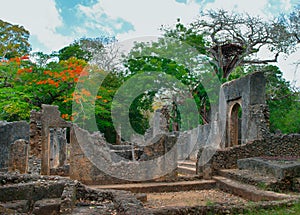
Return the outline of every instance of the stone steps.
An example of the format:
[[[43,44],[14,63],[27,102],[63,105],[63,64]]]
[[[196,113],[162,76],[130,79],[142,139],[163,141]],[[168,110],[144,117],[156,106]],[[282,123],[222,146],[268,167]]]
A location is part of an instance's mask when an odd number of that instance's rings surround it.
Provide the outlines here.
[[[130,191],[134,193],[151,193],[172,192],[186,191],[195,190],[200,190],[211,189],[215,187],[216,183],[214,180],[193,180],[195,181],[191,181],[169,182],[164,182],[142,183],[128,184],[106,185],[101,185],[89,186],[90,188],[95,189],[108,189],[123,190]]]
[[[196,169],[194,168],[183,166],[178,166],[177,170],[178,172],[178,174],[183,175],[196,175]]]
[[[196,161],[186,160],[184,161],[178,161],[178,165],[180,166],[184,166],[194,168],[196,168]]]
[[[186,161],[178,161],[178,170],[177,168],[178,174],[185,175],[196,175],[196,162],[194,161],[188,160],[184,160]]]
[[[213,178],[216,182],[218,188],[226,192],[229,192],[235,195],[237,195],[248,200],[256,202],[259,201],[266,201],[281,200],[291,198],[292,196],[284,194],[278,193],[277,193],[270,191],[261,190],[255,186],[247,184],[242,183],[231,179],[220,176],[214,176]]]

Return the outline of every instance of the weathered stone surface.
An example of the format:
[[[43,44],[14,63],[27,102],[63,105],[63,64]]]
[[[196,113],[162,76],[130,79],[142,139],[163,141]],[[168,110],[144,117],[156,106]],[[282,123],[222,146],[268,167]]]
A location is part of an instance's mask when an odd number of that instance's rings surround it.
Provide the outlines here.
[[[2,169],[7,170],[8,166],[9,155],[10,149],[10,145],[14,143],[16,140],[23,139],[27,141],[29,141],[29,125],[28,123],[24,121],[14,122],[10,122],[0,121],[0,172],[1,170]]]
[[[11,215],[15,215],[17,212],[16,211],[5,207],[4,205],[0,204],[0,214]]]
[[[34,201],[45,198],[56,198],[60,197],[63,191],[65,182],[61,182],[49,183],[46,181],[41,181],[41,180],[34,183],[13,184],[2,187],[0,187],[0,193],[3,195],[0,195],[0,202],[10,201],[17,200],[21,200],[25,199],[30,200],[34,200]]]
[[[29,142],[21,139],[22,140],[17,140],[12,144],[11,144],[10,148],[9,161],[9,165],[8,170],[11,172],[17,171],[22,174],[27,173],[28,167],[29,146]]]
[[[292,135],[276,136],[271,136],[267,139],[263,140],[256,140],[247,144],[242,145],[228,148],[224,149],[219,149],[215,152],[210,161],[213,170],[222,169],[232,169],[237,168],[237,160],[246,158],[267,156],[274,157],[282,156],[283,157],[299,156],[300,152],[300,134],[290,134]],[[201,157],[201,149],[198,154],[198,161]]]
[[[70,184],[66,184],[66,185],[64,188],[63,192],[61,196],[60,210],[60,214],[63,215],[68,214],[72,214],[73,209],[74,209],[76,202],[76,183],[68,183]]]
[[[34,156],[40,159],[41,157],[42,145],[41,140],[42,142],[42,137],[41,133],[42,127],[41,116],[42,116],[41,112],[35,111],[37,110],[32,110],[30,113],[30,156]]]
[[[222,190],[229,192],[255,202],[262,201],[268,201],[277,200],[288,199],[292,197],[290,195],[277,193],[270,191],[266,191],[257,189],[255,186],[243,184],[242,183],[218,176],[214,176],[213,178],[217,181],[217,187],[221,189]]]
[[[164,135],[160,137],[157,137],[156,142],[150,146],[146,146],[143,150],[145,154],[140,156],[148,159],[147,161],[152,162],[151,166],[154,170],[149,171],[149,169],[143,168],[139,168],[139,161],[126,160],[112,151],[110,149],[100,133],[95,133],[91,134],[87,131],[80,128],[74,125],[71,130],[70,177],[87,184],[104,184],[127,183],[130,181],[140,181],[140,179],[148,178],[145,180],[160,179],[162,175],[171,176],[166,173],[170,172],[172,178],[176,175],[177,159],[176,149],[166,155],[167,156],[161,156],[170,150],[174,144],[175,137]],[[79,142],[83,144],[88,147],[83,149]]]
[[[61,199],[59,198],[55,198],[57,199],[45,199],[39,200],[35,202],[34,207],[32,214],[35,215],[54,215],[59,214],[60,208]]]
[[[247,158],[245,159],[241,159],[237,161],[237,165],[239,169],[247,169],[263,173],[267,175],[271,175],[281,180],[285,179],[286,178],[293,178],[300,177],[300,162],[294,161],[286,161],[282,160],[282,159],[277,161],[275,160],[270,160],[262,158]]]
[[[61,114],[58,109],[58,106],[44,105],[42,105],[41,120],[42,129],[41,132],[42,154],[41,170],[41,174],[44,175],[50,175],[51,164],[55,167],[56,161],[55,164],[51,163],[51,153],[53,152],[53,147],[51,151],[51,148],[54,143],[49,141],[51,138],[50,129],[53,128],[57,129],[60,128],[66,128],[71,127],[71,123],[67,122],[61,118]],[[61,146],[63,147],[66,145],[62,144]],[[58,161],[57,164],[59,162],[59,158],[58,157]],[[54,159],[55,155],[52,159]],[[57,150],[60,151],[60,149]]]
[[[11,201],[3,203],[3,205],[4,207],[9,209],[14,210],[18,213],[27,213],[30,209],[31,201],[27,200],[14,200],[16,201]]]
[[[92,189],[75,181],[70,180],[65,178],[49,176],[40,176],[36,175],[0,173],[0,214],[34,214],[38,215],[61,214],[116,214],[146,214],[142,204],[135,196],[129,192],[124,191]],[[95,208],[95,210],[81,210],[82,206],[84,208]]]
[[[265,133],[268,133],[269,116],[265,96],[265,85],[266,81],[262,72],[256,72],[241,78],[226,83],[222,85],[221,90],[223,90],[224,94],[226,100],[225,107],[220,106],[219,108],[226,108],[226,136],[223,142],[223,146],[228,147],[240,144],[244,144],[250,141],[264,138]],[[242,115],[241,121],[239,126],[237,121],[234,122],[235,117],[238,117],[238,111],[234,111],[237,105],[241,107]],[[239,144],[238,139],[241,139]],[[219,112],[223,112],[220,109]]]

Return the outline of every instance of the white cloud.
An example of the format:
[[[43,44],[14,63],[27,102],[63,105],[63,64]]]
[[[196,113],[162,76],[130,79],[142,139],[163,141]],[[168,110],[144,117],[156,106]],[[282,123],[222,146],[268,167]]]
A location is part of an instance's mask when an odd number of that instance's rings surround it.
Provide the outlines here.
[[[55,2],[51,0],[28,0],[24,1],[16,0],[9,0],[1,4],[0,11],[0,19],[2,19],[13,24],[23,25],[27,30],[29,30],[31,35],[35,36],[48,50],[47,51],[60,49],[60,48],[73,39],[57,34],[56,32],[56,28],[62,25],[62,20],[55,6]]]
[[[102,0],[97,2],[98,3],[91,7],[80,6],[79,10],[88,17],[99,21],[101,16],[104,12],[110,19],[114,20],[118,18],[121,18],[130,23],[134,26],[134,31],[133,31],[119,35],[117,36],[122,39],[145,35],[155,35],[160,34],[159,28],[162,24],[166,24],[170,25],[175,23],[177,18],[181,18],[183,22],[187,23],[192,21],[199,14],[199,10],[200,6],[196,3],[192,2],[186,5],[179,3],[174,0],[154,0],[150,1],[146,0],[128,0],[124,1],[116,0]]]
[[[292,54],[288,56],[283,56],[279,57],[278,62],[278,66],[283,73],[283,77],[289,81],[294,85],[298,87],[300,87],[300,65],[298,66],[297,67],[296,63],[300,63],[299,59],[300,53],[300,48],[299,46],[299,50]]]
[[[262,17],[265,17],[265,13],[264,9],[266,6],[268,2],[268,0],[259,0],[255,1],[241,0],[214,0],[216,1],[212,3],[208,3],[204,8],[205,9],[223,9],[229,11],[237,11],[241,13],[247,13],[251,15],[257,16],[258,15]]]

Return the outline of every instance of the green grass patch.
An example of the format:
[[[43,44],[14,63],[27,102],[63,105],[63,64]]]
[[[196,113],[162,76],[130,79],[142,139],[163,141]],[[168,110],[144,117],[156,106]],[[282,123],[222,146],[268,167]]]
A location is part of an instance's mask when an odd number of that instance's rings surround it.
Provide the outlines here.
[[[252,210],[245,214],[252,215],[299,215],[300,213],[300,201],[298,201],[295,205],[288,207],[290,206],[281,206],[283,207],[275,206],[274,208],[270,209],[264,209]]]

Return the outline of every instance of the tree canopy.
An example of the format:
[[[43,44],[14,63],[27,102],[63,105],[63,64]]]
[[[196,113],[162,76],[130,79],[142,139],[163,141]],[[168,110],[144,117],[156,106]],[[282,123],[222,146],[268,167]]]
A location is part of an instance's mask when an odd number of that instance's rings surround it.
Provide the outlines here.
[[[261,64],[276,62],[280,53],[290,53],[295,47],[295,43],[294,41],[297,30],[297,23],[299,19],[296,15],[296,13],[291,14],[289,20],[290,24],[288,26],[286,21],[278,22],[271,22],[265,21],[261,18],[257,17],[253,17],[247,14],[231,13],[224,10],[210,10],[203,13],[197,20],[193,22],[187,27],[183,26],[183,24],[177,24],[175,29],[165,27],[166,35],[179,38],[181,40],[186,40],[186,37],[181,34],[187,35],[194,35],[194,38],[202,36],[206,43],[206,51],[216,66],[216,72],[220,74],[222,77],[227,79],[232,71],[237,67],[242,65]],[[257,59],[256,56],[264,47],[274,54],[272,59]],[[194,45],[191,41],[190,45]]]
[[[9,59],[15,57],[20,57],[26,55],[28,55],[31,50],[31,46],[29,42],[28,41],[30,33],[23,26],[15,25],[9,23],[2,20],[0,20],[0,57],[4,59],[6,58]]]

